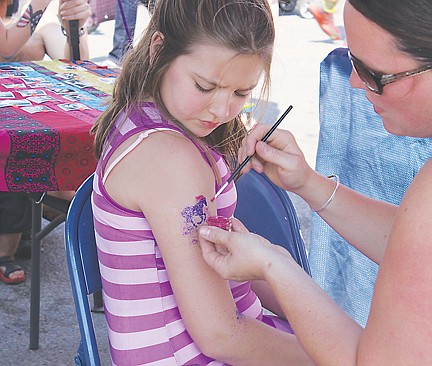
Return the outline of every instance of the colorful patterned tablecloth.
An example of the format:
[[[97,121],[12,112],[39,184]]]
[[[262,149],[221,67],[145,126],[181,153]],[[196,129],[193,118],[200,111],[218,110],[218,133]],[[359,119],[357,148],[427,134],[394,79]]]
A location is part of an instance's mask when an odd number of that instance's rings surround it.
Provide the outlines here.
[[[0,191],[23,192],[36,192],[76,190],[83,181],[94,171],[96,162],[93,153],[93,139],[89,132],[93,123],[105,108],[119,70],[105,68],[88,61],[72,61],[48,61],[17,63],[0,63]]]

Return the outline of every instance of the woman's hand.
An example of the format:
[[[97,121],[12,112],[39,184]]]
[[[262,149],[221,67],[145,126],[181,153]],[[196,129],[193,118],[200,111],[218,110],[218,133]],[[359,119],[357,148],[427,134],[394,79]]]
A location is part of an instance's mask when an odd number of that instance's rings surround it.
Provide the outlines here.
[[[258,172],[264,172],[272,181],[283,189],[295,192],[303,187],[313,171],[306,161],[303,153],[298,146],[296,141],[291,132],[285,130],[277,129],[264,144],[261,140],[264,136],[271,126],[264,124],[257,124],[243,141],[241,149],[239,151],[239,161],[243,161],[248,156],[252,156],[251,161],[247,164],[244,173],[252,168]]]
[[[273,245],[261,236],[250,233],[240,221],[234,218],[232,221],[234,232],[229,232],[215,227],[207,226],[201,227],[199,231],[199,238],[204,259],[221,277],[238,281],[265,279],[267,269],[276,257],[290,257],[289,253],[281,247]]]
[[[59,0],[59,6],[58,13],[61,20],[62,25],[66,28],[67,22],[71,20],[79,20],[79,29],[85,27],[86,22],[91,13],[89,4],[88,4],[87,0]]]

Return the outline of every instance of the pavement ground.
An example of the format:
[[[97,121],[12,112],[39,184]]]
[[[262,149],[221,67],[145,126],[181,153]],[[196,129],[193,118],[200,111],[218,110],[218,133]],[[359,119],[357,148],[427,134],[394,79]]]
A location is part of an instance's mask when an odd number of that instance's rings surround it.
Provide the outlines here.
[[[68,277],[64,245],[64,224],[60,226],[42,241],[42,255],[40,331],[40,348],[36,350],[29,350],[30,281],[31,275],[30,260],[20,261],[27,274],[27,280],[24,284],[13,286],[0,283],[0,361],[0,365],[74,365],[73,357],[80,340],[79,330]],[[319,66],[322,59],[333,49],[340,46],[329,39],[320,29],[314,20],[301,18],[295,13],[278,15],[277,4],[273,3],[277,35],[272,77],[271,95],[265,119],[271,123],[291,104],[295,107],[282,124],[282,128],[290,129],[296,137],[309,163],[314,167],[318,136],[319,125],[318,114]],[[89,36],[91,60],[103,64],[112,46],[112,39],[114,28],[114,20],[102,24]],[[109,355],[104,314],[93,314],[103,366],[109,364]],[[310,220],[310,209],[297,197],[293,196],[305,238],[308,244]],[[144,6],[139,6],[136,39],[147,23],[148,15]],[[336,25],[341,25],[341,3],[336,18]]]

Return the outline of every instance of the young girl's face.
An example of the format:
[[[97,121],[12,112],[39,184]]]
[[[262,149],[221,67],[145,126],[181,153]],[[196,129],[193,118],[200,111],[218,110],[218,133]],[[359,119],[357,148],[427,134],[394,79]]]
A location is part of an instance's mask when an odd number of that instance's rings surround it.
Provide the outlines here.
[[[257,55],[243,55],[213,43],[198,43],[189,54],[179,56],[169,67],[163,77],[161,88],[161,95],[164,105],[172,116],[198,137],[205,137],[220,125],[226,123],[236,117],[250,97],[252,89],[257,85],[264,70],[262,59]]]

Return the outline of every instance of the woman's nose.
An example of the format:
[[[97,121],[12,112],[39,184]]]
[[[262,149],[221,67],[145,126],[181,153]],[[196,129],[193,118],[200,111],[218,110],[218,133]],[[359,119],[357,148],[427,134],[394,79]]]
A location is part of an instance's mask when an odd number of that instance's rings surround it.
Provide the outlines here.
[[[360,78],[355,70],[352,70],[351,73],[349,80],[352,87],[355,88],[365,89],[365,87],[366,87],[364,83]]]

